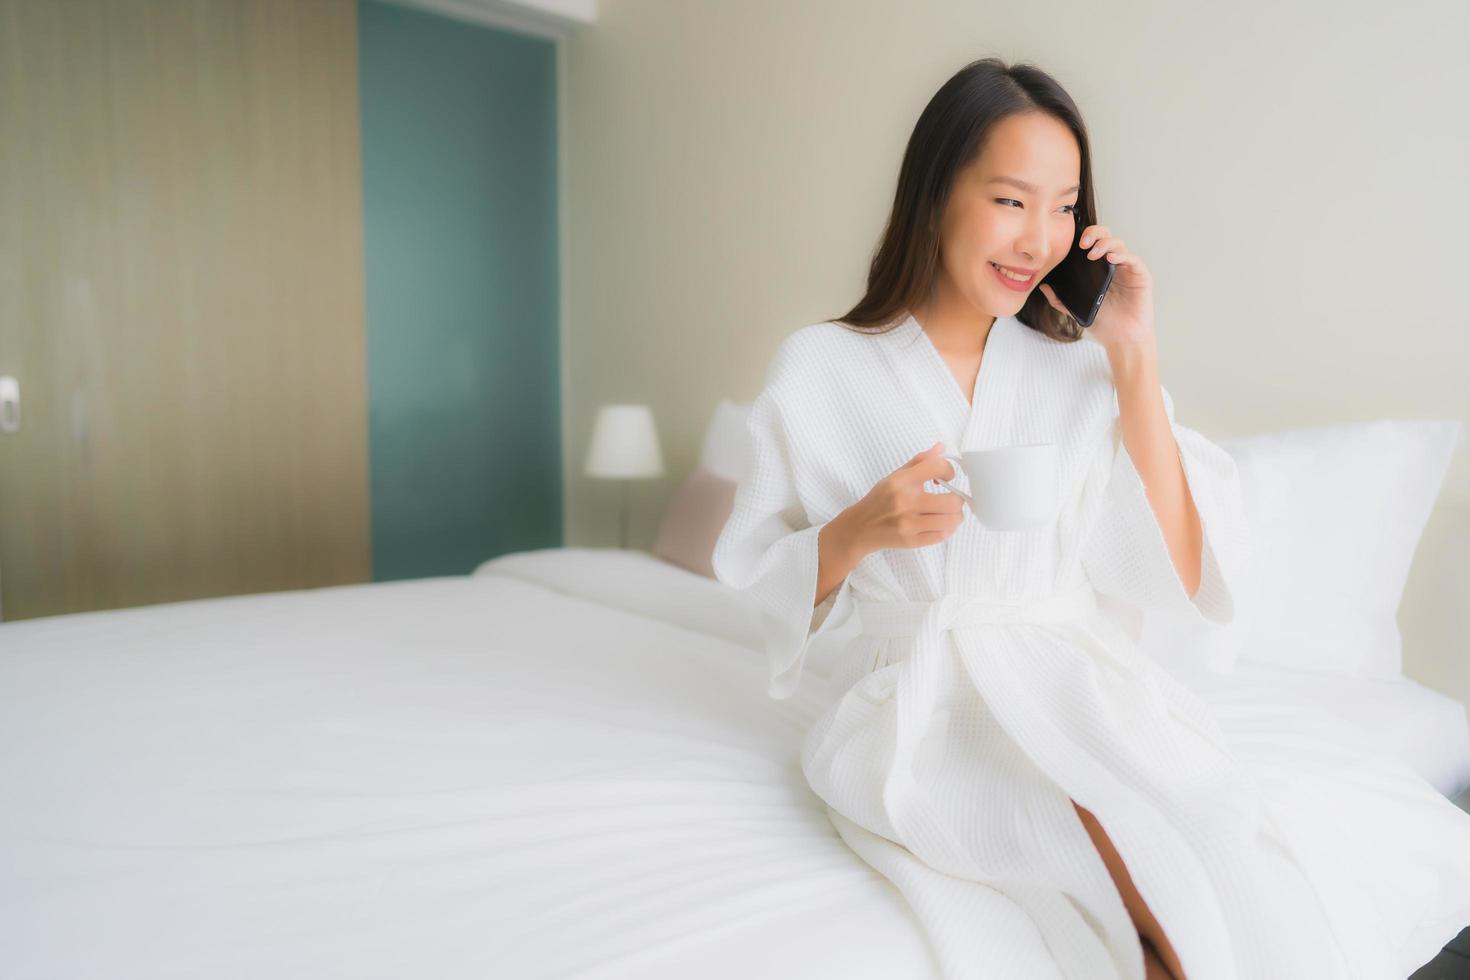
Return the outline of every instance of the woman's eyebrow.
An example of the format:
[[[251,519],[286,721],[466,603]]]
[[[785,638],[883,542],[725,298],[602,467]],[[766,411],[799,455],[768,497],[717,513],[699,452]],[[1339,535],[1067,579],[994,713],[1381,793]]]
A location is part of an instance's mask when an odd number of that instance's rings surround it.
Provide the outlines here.
[[[1037,187],[1019,179],[1005,176],[997,176],[989,179],[986,183],[1005,183],[1019,188],[1028,192],[1037,192]],[[1063,190],[1060,194],[1067,194],[1079,190],[1080,184]]]

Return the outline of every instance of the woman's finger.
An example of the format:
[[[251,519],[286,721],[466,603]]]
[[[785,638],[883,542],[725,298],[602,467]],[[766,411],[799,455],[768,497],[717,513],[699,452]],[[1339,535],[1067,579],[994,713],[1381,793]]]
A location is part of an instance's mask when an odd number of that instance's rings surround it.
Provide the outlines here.
[[[1093,225],[1084,229],[1082,234],[1079,239],[1079,247],[1089,247],[1101,237],[1107,235],[1109,230],[1106,226],[1100,225]]]

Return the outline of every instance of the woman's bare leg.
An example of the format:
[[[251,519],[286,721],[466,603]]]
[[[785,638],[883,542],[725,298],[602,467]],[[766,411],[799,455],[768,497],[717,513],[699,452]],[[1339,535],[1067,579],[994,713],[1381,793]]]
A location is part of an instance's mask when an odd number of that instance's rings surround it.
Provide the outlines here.
[[[1139,933],[1148,943],[1174,980],[1187,980],[1175,950],[1135,886],[1120,855],[1093,814],[1073,799],[1072,803],[1099,852]]]
[[[1144,952],[1145,972],[1145,980],[1172,980],[1172,974],[1159,958],[1158,954],[1151,942],[1140,934],[1140,941]]]

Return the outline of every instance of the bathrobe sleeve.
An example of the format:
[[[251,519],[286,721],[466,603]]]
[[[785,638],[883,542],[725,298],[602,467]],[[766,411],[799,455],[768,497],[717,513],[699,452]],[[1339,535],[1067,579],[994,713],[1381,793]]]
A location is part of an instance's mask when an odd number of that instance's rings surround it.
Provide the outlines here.
[[[1171,559],[1163,531],[1146,496],[1144,486],[1122,439],[1121,420],[1115,412],[1108,442],[1099,447],[1098,471],[1106,473],[1102,502],[1081,556],[1084,571],[1096,590],[1146,611],[1164,612],[1198,624],[1226,625],[1233,620],[1241,583],[1252,542],[1241,494],[1241,485],[1234,457],[1199,433],[1176,422],[1173,401],[1166,388],[1161,387],[1167,415],[1178,447],[1186,479],[1201,523],[1203,542],[1201,581],[1192,600]]]
[[[774,391],[769,386],[754,402],[748,417],[745,467],[736,492],[732,513],[718,538],[711,562],[717,579],[741,592],[759,615],[769,670],[768,696],[787,699],[797,690],[806,656],[816,640],[836,630],[850,618],[854,608],[849,575],[822,604],[815,606],[818,571],[818,536],[826,523],[811,524],[797,493],[787,425]]]

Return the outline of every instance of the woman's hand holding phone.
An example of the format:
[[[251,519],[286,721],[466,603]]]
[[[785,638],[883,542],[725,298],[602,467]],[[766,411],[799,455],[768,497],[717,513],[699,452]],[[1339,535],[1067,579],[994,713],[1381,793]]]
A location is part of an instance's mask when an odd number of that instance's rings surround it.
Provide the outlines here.
[[[1075,249],[1052,271],[1058,274],[1057,284],[1065,291],[1080,280],[1075,272],[1069,276],[1063,266],[1100,262],[1110,264],[1110,281],[1104,284],[1101,302],[1089,327],[1088,336],[1106,348],[1155,344],[1151,274],[1141,258],[1125,249],[1124,242],[1103,225],[1090,225],[1080,230]],[[1039,288],[1054,308],[1069,316],[1074,315],[1050,283],[1044,279]]]

